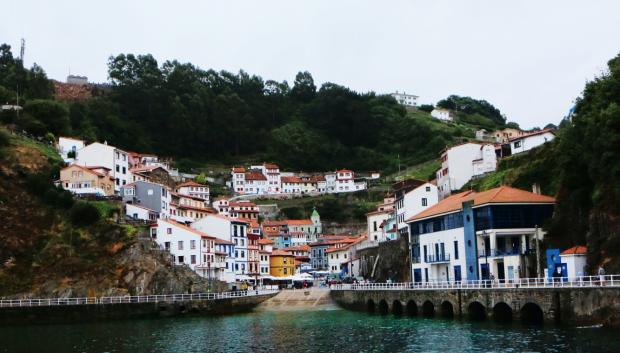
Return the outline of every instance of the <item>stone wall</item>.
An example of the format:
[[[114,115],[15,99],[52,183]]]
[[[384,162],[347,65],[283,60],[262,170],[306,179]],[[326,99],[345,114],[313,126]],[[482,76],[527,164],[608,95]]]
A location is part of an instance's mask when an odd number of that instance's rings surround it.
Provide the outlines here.
[[[574,325],[587,325],[602,324],[620,329],[620,287],[603,287],[601,288],[557,288],[535,289],[487,289],[433,290],[405,290],[331,291],[332,298],[341,306],[355,310],[370,310],[394,313],[410,311],[415,315],[466,317],[484,319],[540,321]]]
[[[394,282],[411,282],[411,272],[409,268],[410,259],[408,248],[408,243],[406,238],[399,238],[398,240],[382,242],[378,246],[357,251],[356,254],[360,259],[360,271],[363,276],[376,282],[384,282],[390,279]]]

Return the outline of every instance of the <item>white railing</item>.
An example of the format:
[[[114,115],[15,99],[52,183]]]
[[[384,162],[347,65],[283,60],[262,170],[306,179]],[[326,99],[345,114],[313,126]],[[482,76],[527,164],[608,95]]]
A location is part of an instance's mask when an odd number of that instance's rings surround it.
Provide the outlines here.
[[[25,307],[48,306],[90,305],[116,304],[139,303],[153,303],[164,302],[168,303],[175,302],[198,301],[228,299],[242,297],[247,297],[277,293],[278,289],[271,286],[257,289],[216,293],[179,294],[161,295],[127,296],[101,297],[65,298],[16,299],[4,300],[0,300],[0,308],[5,307]]]
[[[517,289],[540,288],[582,288],[605,287],[620,287],[620,275],[606,275],[602,276],[585,276],[573,278],[561,277],[563,278],[526,278],[510,280],[478,280],[446,281],[439,281],[412,283],[370,283],[348,284],[334,284],[329,287],[333,290],[424,290],[447,289]]]

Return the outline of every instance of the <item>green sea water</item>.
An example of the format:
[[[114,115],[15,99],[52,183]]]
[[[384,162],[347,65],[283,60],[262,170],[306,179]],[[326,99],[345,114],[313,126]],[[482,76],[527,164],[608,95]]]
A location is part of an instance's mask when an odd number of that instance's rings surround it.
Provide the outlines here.
[[[183,317],[142,320],[113,321],[52,325],[0,326],[0,352],[310,352],[555,352],[620,352],[620,333],[602,328],[569,328],[550,325],[542,326],[525,326],[518,324],[501,325],[488,321],[482,322],[448,319],[385,316],[335,309],[314,311],[259,311],[225,316],[203,317]]]

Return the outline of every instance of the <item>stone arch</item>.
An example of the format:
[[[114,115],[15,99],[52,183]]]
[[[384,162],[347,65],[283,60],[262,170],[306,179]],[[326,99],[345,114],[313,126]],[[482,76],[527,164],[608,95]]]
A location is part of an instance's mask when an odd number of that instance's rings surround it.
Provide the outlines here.
[[[406,309],[407,315],[412,316],[416,316],[418,313],[418,308],[416,303],[414,300],[410,300],[407,302]]]
[[[468,305],[467,310],[468,318],[474,320],[484,320],[486,317],[486,310],[485,306],[481,303],[477,301],[473,301]]]
[[[510,322],[512,321],[513,313],[512,309],[507,303],[503,302],[497,302],[493,308],[492,313],[494,321],[504,323]]]
[[[389,308],[388,304],[386,300],[382,299],[383,300],[380,300],[378,307],[379,310],[378,310],[381,315],[384,315],[388,313],[389,309]]]
[[[375,312],[375,304],[373,300],[371,299],[369,299],[366,304],[366,308],[368,312],[373,313]]]
[[[422,308],[422,312],[423,316],[427,317],[431,317],[435,315],[435,310],[434,305],[431,301],[427,300],[423,303]]]
[[[527,324],[542,324],[544,320],[544,316],[542,308],[537,304],[529,302],[524,304],[520,311],[521,321]]]
[[[446,300],[441,303],[440,308],[440,312],[442,317],[446,318],[450,318],[454,317],[454,308],[451,302]]]
[[[395,315],[399,315],[399,316],[403,314],[403,307],[402,303],[398,300],[394,300],[392,304],[392,313]]]

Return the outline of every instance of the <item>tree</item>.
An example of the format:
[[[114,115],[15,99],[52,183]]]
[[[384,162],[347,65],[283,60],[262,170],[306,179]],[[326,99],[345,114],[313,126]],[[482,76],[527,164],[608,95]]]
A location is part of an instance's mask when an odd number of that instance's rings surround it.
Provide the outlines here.
[[[552,123],[548,123],[548,124],[544,126],[545,131],[547,129],[557,130],[558,129],[558,125],[557,127],[556,125]]]
[[[518,123],[514,122],[507,122],[505,125],[506,128],[519,129],[520,129],[520,127]]]
[[[312,75],[307,71],[299,72],[296,76],[293,87],[291,91],[291,96],[295,99],[301,102],[309,102],[315,97],[316,93],[316,86],[313,79]]]
[[[65,105],[57,101],[36,99],[28,101],[24,107],[24,111],[35,119],[41,122],[47,127],[48,131],[56,135],[61,135],[67,133],[69,130],[70,124],[68,111]]]
[[[419,106],[418,105],[418,109],[422,111],[428,112],[430,113],[433,109],[434,111],[434,106],[431,104],[423,104]]]
[[[491,119],[495,124],[502,125],[505,123],[506,119],[497,108],[485,100],[479,100],[469,97],[465,97],[454,95],[452,95],[447,98],[439,101],[436,105],[439,107],[470,115],[477,114]]]

